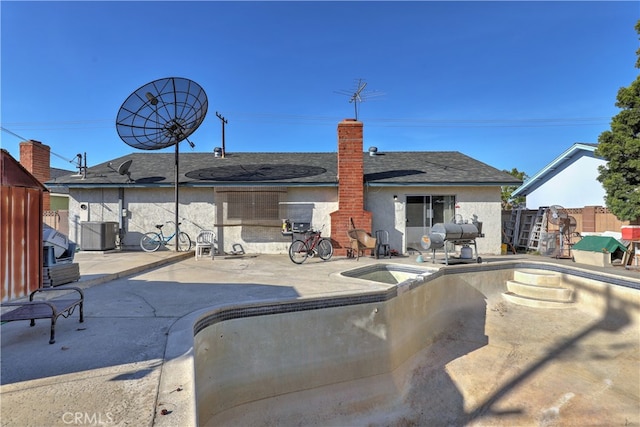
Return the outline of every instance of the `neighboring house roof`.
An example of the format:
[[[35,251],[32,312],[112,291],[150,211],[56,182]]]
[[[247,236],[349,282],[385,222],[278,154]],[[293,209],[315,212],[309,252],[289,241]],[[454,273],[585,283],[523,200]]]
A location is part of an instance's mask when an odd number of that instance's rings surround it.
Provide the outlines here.
[[[600,158],[595,155],[595,150],[598,144],[586,143],[574,143],[571,147],[561,154],[550,163],[526,181],[512,193],[512,197],[523,196],[530,194],[570,165],[583,156],[588,156],[594,158]]]
[[[180,183],[186,187],[255,186],[263,185],[276,186],[337,186],[337,152],[321,153],[227,153],[224,158],[218,157],[213,153],[184,153],[179,156]],[[509,174],[458,152],[386,152],[372,156],[363,152],[364,166],[364,184],[372,186],[427,185],[486,186],[518,185],[521,181]],[[52,188],[64,187],[73,188],[108,187],[165,187],[174,185],[175,153],[134,153],[88,168],[86,176],[71,174],[54,178],[46,184]],[[119,166],[128,160],[132,161],[129,170],[131,179],[118,173]]]
[[[75,172],[74,171],[50,167],[50,180],[55,180],[60,177],[69,175]],[[57,187],[54,189],[52,188],[51,195],[63,194],[68,195],[69,191],[67,187]]]
[[[63,176],[64,176],[75,173],[73,172],[75,171],[63,169],[51,167],[50,170],[50,175],[51,179],[54,179]]]

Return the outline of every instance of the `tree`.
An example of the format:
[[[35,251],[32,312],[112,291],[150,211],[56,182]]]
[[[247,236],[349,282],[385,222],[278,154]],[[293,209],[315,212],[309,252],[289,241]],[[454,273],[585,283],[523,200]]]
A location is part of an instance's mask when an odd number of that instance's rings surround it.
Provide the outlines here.
[[[516,207],[524,205],[526,201],[526,196],[519,196],[512,200],[511,194],[519,187],[517,186],[504,186],[501,188],[502,206],[502,210],[510,210]],[[525,172],[518,171],[518,168],[514,168],[510,171],[504,170],[503,171],[510,174],[516,178],[523,181],[527,179],[528,177]]]
[[[618,90],[615,106],[621,109],[620,113],[613,117],[611,123],[611,129],[600,134],[595,154],[606,160],[606,164],[599,167],[599,175],[597,179],[601,182],[606,193],[605,198],[606,206],[619,220],[636,222],[640,220],[640,74],[629,87],[623,87]],[[640,69],[640,48],[635,52],[638,56],[635,67]],[[634,27],[640,37],[640,19]]]

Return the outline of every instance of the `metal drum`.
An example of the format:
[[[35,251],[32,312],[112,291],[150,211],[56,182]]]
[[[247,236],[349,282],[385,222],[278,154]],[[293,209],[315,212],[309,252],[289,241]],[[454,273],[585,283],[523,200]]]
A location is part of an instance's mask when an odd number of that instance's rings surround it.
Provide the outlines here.
[[[421,242],[421,246],[425,249],[436,249],[444,247],[444,239],[442,235],[438,234],[431,234],[422,236]]]
[[[479,234],[478,228],[472,223],[465,223],[461,224],[451,223],[437,223],[431,228],[430,238],[434,235],[441,235],[444,240],[469,240],[477,238]]]

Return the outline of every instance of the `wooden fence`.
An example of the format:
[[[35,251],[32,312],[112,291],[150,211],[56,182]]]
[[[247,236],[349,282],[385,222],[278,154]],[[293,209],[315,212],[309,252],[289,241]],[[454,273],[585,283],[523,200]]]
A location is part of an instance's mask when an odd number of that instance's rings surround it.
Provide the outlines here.
[[[619,221],[606,207],[598,206],[589,206],[582,208],[569,208],[565,209],[569,215],[575,218],[577,224],[575,231],[580,234],[587,233],[600,233],[608,231],[617,232],[621,232],[621,227],[625,225],[629,225],[629,221]],[[505,224],[510,221],[511,215],[511,210],[502,210],[502,223]],[[547,231],[553,231],[558,230],[558,227],[548,223]],[[521,214],[535,214],[538,210],[523,210]]]
[[[53,228],[68,237],[69,231],[69,226],[68,217],[69,213],[68,210],[58,210],[54,211],[46,210],[43,213],[43,223]]]

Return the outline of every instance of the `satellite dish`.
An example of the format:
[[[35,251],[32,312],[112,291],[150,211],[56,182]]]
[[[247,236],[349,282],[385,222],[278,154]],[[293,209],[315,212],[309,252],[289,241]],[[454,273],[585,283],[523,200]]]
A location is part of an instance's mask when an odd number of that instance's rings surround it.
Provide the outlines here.
[[[135,148],[146,150],[155,150],[175,146],[174,182],[175,192],[175,220],[176,228],[179,223],[179,143],[185,139],[193,147],[195,146],[187,139],[199,126],[203,121],[208,109],[208,101],[206,93],[198,84],[188,79],[175,77],[170,77],[153,81],[142,86],[135,91],[125,100],[117,114],[116,125],[118,134],[125,143]],[[176,252],[180,245],[176,244]]]
[[[128,179],[128,182],[134,181],[131,179],[131,175],[129,170],[132,163],[132,162],[131,158],[122,163],[118,168],[117,172],[121,175],[127,175]]]
[[[125,175],[125,174],[129,175],[130,174],[129,169],[132,163],[132,161],[131,159],[124,162],[120,165],[118,169],[118,173],[121,175]]]
[[[155,150],[165,148],[177,144],[185,139],[193,146],[187,139],[199,126],[203,121],[208,109],[208,101],[206,93],[197,83],[185,78],[170,77],[153,81],[142,86],[132,93],[121,106],[116,119],[116,125],[118,134],[125,143],[135,148],[146,150]]]

